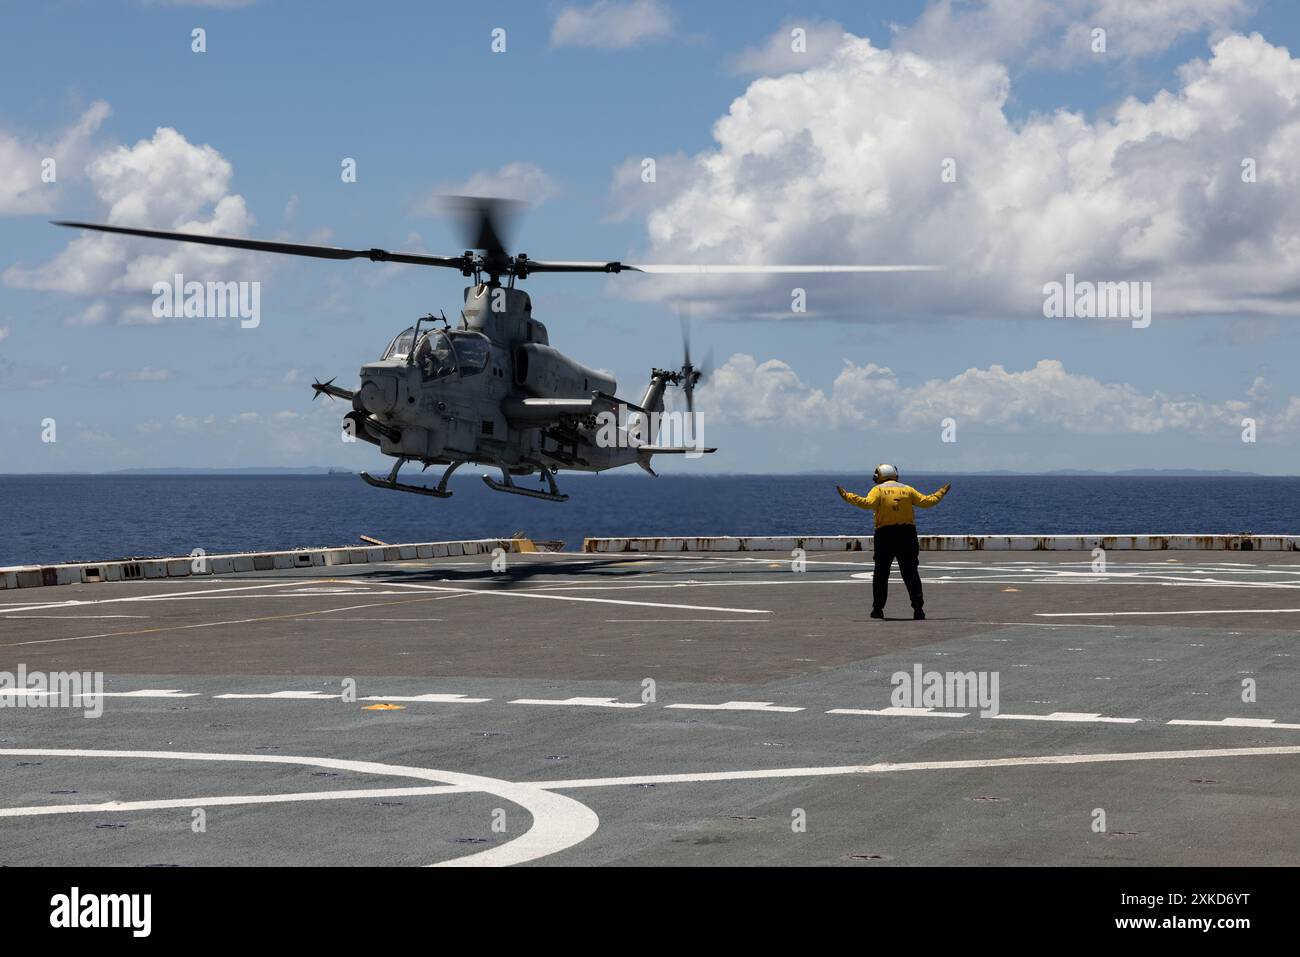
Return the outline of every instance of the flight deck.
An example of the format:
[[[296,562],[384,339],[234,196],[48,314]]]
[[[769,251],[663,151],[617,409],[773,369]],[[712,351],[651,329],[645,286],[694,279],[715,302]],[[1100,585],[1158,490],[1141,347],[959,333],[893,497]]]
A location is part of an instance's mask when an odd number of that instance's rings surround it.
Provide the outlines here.
[[[1149,550],[1110,553],[1101,571],[1086,551],[923,552],[927,621],[914,621],[896,571],[885,621],[870,620],[870,552],[667,552],[483,554],[0,590],[0,673],[103,673],[103,695],[61,701],[33,690],[9,694],[0,715],[0,864],[216,865],[823,864],[864,867],[930,864],[1295,864],[1300,852],[1300,552]],[[899,699],[902,687],[931,674],[968,676],[997,700]]]

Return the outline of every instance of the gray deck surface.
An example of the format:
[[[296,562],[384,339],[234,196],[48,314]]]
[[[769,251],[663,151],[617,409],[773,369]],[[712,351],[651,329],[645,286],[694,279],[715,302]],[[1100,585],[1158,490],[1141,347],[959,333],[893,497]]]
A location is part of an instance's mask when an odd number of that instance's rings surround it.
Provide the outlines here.
[[[929,621],[913,622],[896,573],[886,622],[868,620],[870,556],[857,553],[812,554],[801,574],[780,554],[512,555],[505,574],[493,574],[487,557],[40,589],[0,593],[0,671],[104,671],[108,696],[97,719],[74,707],[0,707],[0,864],[667,864],[836,864],[865,867],[918,864],[1297,864],[1300,853],[1300,557],[1293,553],[1111,552],[1105,575],[1092,572],[1089,553],[923,553]],[[981,716],[977,706],[878,714],[832,713],[891,709],[891,674],[922,671],[997,673],[1000,717]],[[1255,681],[1257,701],[1243,702],[1243,680]]]

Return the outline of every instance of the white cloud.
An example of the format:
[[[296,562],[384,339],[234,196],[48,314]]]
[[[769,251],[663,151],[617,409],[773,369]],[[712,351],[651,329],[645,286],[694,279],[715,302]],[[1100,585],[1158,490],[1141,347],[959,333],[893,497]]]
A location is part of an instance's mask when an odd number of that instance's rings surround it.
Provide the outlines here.
[[[64,324],[75,327],[94,326],[104,324],[109,318],[109,312],[107,304],[102,301],[96,301],[78,313],[65,317]]]
[[[776,75],[807,69],[829,59],[843,41],[845,34],[840,24],[830,21],[792,19],[784,23],[764,44],[744,50],[729,62],[732,73]],[[803,30],[802,37],[796,37],[795,30]]]
[[[442,183],[415,205],[413,213],[427,215],[443,215],[447,214],[446,196],[458,196],[490,197],[516,200],[537,206],[558,193],[558,185],[545,171],[535,164],[524,162],[513,162],[492,171],[479,171],[462,181]]]
[[[803,381],[789,364],[779,360],[758,361],[750,355],[737,353],[727,360],[696,394],[701,413],[722,425],[773,426],[813,433],[842,429],[902,432],[939,430],[943,418],[955,418],[959,428],[1014,433],[1097,435],[1151,435],[1159,433],[1234,434],[1247,414],[1260,421],[1261,436],[1300,431],[1300,398],[1293,397],[1282,407],[1244,400],[1209,401],[1196,396],[1144,392],[1129,384],[1104,382],[1090,376],[1069,372],[1059,360],[1042,359],[1029,369],[1011,372],[999,365],[965,371],[949,378],[904,385],[889,368],[870,363],[861,367],[847,361],[827,392]]]
[[[97,100],[84,112],[76,123],[56,135],[32,138],[24,138],[0,129],[0,215],[19,215],[50,212],[54,207],[60,185],[77,178],[92,138],[110,112],[108,104]],[[43,163],[47,158],[54,160],[55,181],[49,184],[42,179]]]
[[[586,6],[565,6],[559,11],[553,24],[550,39],[553,47],[575,46],[614,50],[627,49],[644,43],[666,38],[673,33],[674,17],[671,10],[659,0],[598,0]]]
[[[85,169],[96,194],[107,209],[100,221],[121,225],[152,227],[201,234],[248,235],[253,220],[241,195],[230,193],[231,164],[210,146],[193,145],[174,129],[160,127],[150,139],[141,140],[132,147],[118,146],[96,156]],[[76,237],[50,261],[39,266],[12,265],[2,275],[7,286],[85,295],[116,294],[112,310],[103,298],[67,321],[75,326],[103,323],[112,312],[120,322],[155,322],[150,310],[153,283],[172,280],[176,273],[188,274],[187,278],[235,280],[255,278],[267,268],[265,259],[232,250],[87,232]]]
[[[10,335],[10,328],[7,326],[0,326],[0,343],[2,343],[8,339]]]
[[[955,4],[948,0],[931,3],[913,25],[896,28],[895,49],[912,51],[928,57],[968,61],[995,60],[1001,62],[1022,61],[1035,68],[1069,68],[1087,60],[1100,62],[1092,50],[1092,31],[1098,27],[1106,31],[1106,58],[1130,59],[1162,52],[1185,38],[1207,32],[1218,32],[1246,19],[1255,4],[1247,0],[1127,0],[977,0]]]
[[[681,152],[650,157],[629,157],[616,167],[610,190],[611,211],[607,221],[621,221],[637,215],[646,215],[679,190],[692,174],[692,158]],[[647,181],[646,160],[653,160],[654,179]]]
[[[702,301],[701,314],[790,317],[790,286],[807,286],[810,314],[853,319],[920,314],[1042,316],[1043,285],[1073,272],[1079,279],[1152,281],[1155,321],[1175,314],[1293,314],[1300,304],[1294,277],[1300,267],[1300,168],[1292,160],[1300,148],[1300,60],[1256,35],[1220,39],[1208,60],[1194,60],[1180,69],[1181,86],[1143,101],[1131,97],[1095,121],[1064,110],[1014,125],[1003,111],[1011,87],[1005,67],[992,62],[962,64],[874,48],[867,39],[848,37],[827,63],[800,73],[756,80],[714,126],[715,148],[693,157],[680,180],[658,180],[655,207],[648,215],[646,262],[833,263],[932,263],[948,267],[944,273],[780,282],[655,279],[627,285],[634,295]],[[1257,182],[1243,182],[1241,162],[1248,156],[1257,163]],[[956,162],[957,182],[941,181],[941,164],[949,157]]]

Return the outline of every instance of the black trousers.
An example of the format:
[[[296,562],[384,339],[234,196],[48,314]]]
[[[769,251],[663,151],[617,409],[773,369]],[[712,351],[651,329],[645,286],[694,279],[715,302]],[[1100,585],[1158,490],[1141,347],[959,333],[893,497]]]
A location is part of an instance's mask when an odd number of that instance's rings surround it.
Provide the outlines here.
[[[873,610],[883,611],[887,600],[888,582],[892,564],[897,559],[901,575],[907,588],[913,610],[922,610],[924,602],[921,582],[918,570],[919,548],[916,528],[913,524],[883,526],[875,529],[874,536]]]

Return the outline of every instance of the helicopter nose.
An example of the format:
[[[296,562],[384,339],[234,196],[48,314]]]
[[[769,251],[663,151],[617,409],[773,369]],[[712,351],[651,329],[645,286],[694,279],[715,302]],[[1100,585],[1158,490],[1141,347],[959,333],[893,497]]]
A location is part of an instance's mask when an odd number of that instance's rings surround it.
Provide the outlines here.
[[[369,378],[363,381],[362,385],[357,394],[357,399],[365,410],[372,414],[383,414],[391,412],[397,405],[397,385],[395,379],[388,377],[381,378]]]

